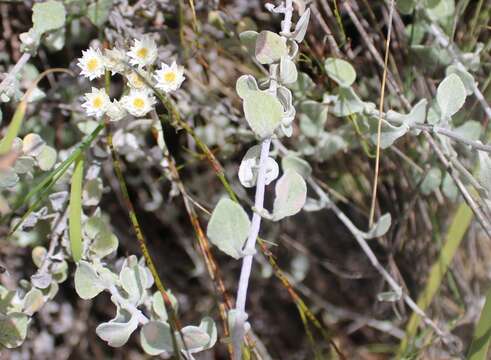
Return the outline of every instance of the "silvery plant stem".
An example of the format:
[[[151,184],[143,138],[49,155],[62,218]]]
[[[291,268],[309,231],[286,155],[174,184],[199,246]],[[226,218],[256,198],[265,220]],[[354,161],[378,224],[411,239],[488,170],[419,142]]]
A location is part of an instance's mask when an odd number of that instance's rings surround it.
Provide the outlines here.
[[[266,163],[269,153],[271,138],[267,138],[262,141],[261,146],[259,165],[254,205],[256,210],[253,214],[249,235],[243,251],[248,254],[243,259],[237,295],[236,306],[239,315],[236,322],[233,335],[234,355],[235,360],[241,360],[241,347],[244,334],[245,315],[245,307],[248,285],[251,272],[253,257],[257,238],[259,234],[261,221],[261,217],[257,212],[263,209],[265,188]]]
[[[10,71],[2,81],[0,84],[0,93],[2,93],[9,85],[12,79],[14,79],[17,74],[29,60],[32,56],[28,53],[24,53],[13,68]]]

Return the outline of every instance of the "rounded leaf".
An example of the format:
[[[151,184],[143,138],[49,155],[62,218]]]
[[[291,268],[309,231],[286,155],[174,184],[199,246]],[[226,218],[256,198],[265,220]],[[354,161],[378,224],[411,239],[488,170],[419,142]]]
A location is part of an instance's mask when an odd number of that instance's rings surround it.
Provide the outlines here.
[[[170,326],[167,323],[159,321],[151,321],[143,326],[140,333],[141,345],[144,351],[148,354],[154,356],[162,354],[171,354],[173,351],[172,335]]]
[[[348,87],[352,85],[356,78],[356,74],[355,70],[352,65],[348,62],[344,60],[335,58],[329,58],[325,61],[324,65],[327,75],[341,86]]]
[[[257,60],[262,64],[270,64],[278,61],[284,56],[288,55],[288,50],[286,44],[286,39],[273,32],[269,31],[263,31],[258,34],[256,41],[255,50],[255,55]]]
[[[33,29],[39,34],[49,31],[57,29],[64,26],[65,22],[66,15],[66,11],[61,1],[50,0],[42,3],[36,3],[33,7],[33,16],[32,14]]]
[[[104,288],[99,277],[97,273],[90,263],[84,261],[80,261],[77,266],[74,277],[75,284],[75,288],[78,295],[83,299],[90,299],[98,295]]]
[[[464,104],[467,95],[465,86],[459,76],[454,73],[452,73],[443,80],[438,87],[436,96],[438,104],[442,113],[442,116],[446,117],[450,117],[456,113]]]
[[[273,205],[273,219],[277,221],[285,217],[294,215],[300,211],[306,202],[307,188],[306,183],[302,176],[292,170],[287,170],[276,184],[275,191],[275,199]]]
[[[280,125],[283,114],[283,108],[279,100],[274,96],[268,93],[260,91],[252,92],[244,99],[244,103],[243,105],[245,117],[250,127],[260,138],[264,138],[272,136],[277,127]]]

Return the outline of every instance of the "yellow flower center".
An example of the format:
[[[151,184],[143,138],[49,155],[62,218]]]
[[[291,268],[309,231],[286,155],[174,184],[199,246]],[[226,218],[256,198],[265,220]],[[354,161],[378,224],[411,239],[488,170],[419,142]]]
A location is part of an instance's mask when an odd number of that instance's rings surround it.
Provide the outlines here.
[[[146,58],[148,54],[148,49],[146,48],[140,48],[137,52],[137,56],[142,59]]]
[[[138,74],[134,73],[133,73],[129,76],[131,76],[131,82],[134,87],[139,88],[143,87],[144,85],[143,81],[140,78]]]
[[[97,109],[102,107],[103,103],[103,99],[102,101],[101,97],[96,97],[93,99],[92,106]]]
[[[87,69],[90,71],[95,71],[97,69],[98,65],[98,60],[95,58],[91,58],[87,63]]]
[[[145,101],[141,98],[136,98],[134,99],[133,100],[133,105],[136,109],[140,109],[144,108],[145,104]]]
[[[174,72],[170,71],[164,73],[163,78],[165,82],[174,82],[176,79],[176,74]]]

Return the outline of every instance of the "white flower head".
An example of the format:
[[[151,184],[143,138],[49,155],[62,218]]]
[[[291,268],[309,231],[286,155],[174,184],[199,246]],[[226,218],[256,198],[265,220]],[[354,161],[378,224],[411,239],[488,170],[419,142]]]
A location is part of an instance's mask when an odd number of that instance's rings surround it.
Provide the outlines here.
[[[121,99],[123,106],[130,114],[136,117],[141,117],[145,115],[152,110],[154,105],[156,101],[153,95],[147,90],[131,90],[129,94],[125,96]]]
[[[132,71],[128,73],[127,72],[126,77],[127,81],[130,88],[140,90],[148,88],[148,87],[144,80],[140,77],[142,76],[146,76],[140,71],[141,76],[136,72]]]
[[[114,122],[120,121],[122,119],[127,115],[127,112],[120,101],[116,100],[112,100],[114,101],[112,102],[108,105],[106,113],[110,120]]]
[[[86,93],[85,96],[86,101],[82,105],[86,111],[89,116],[94,116],[98,118],[102,117],[107,110],[110,103],[111,103],[109,98],[104,89],[98,89],[93,87],[90,93]]]
[[[184,70],[182,66],[178,66],[175,61],[170,65],[170,66],[164,63],[161,63],[161,68],[155,72],[154,76],[157,82],[156,87],[161,90],[165,92],[169,92],[177,90],[185,79],[184,74]]]
[[[125,63],[128,61],[126,53],[122,50],[117,48],[107,49],[104,52],[104,64],[107,70],[111,71],[113,75],[117,73],[123,73],[125,70]]]
[[[154,40],[148,35],[144,35],[141,40],[135,39],[134,44],[130,49],[128,54],[130,58],[130,62],[132,65],[145,66],[154,63],[157,58],[157,46]]]
[[[89,78],[90,81],[103,75],[105,70],[104,63],[104,59],[99,49],[90,48],[82,52],[82,56],[78,62],[78,66],[82,69],[81,74],[82,75]]]

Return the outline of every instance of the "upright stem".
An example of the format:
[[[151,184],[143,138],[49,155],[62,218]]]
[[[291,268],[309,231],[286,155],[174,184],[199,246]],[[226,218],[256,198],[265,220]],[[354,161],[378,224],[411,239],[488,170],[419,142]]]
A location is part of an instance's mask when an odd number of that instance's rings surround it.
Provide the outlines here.
[[[271,138],[265,138],[261,144],[261,148],[258,175],[256,187],[255,201],[255,205],[256,210],[253,215],[250,231],[245,247],[245,252],[249,254],[244,257],[242,265],[237,295],[236,306],[239,315],[233,333],[234,355],[235,360],[241,360],[241,347],[244,334],[245,317],[241,315],[245,315],[245,307],[248,285],[252,266],[253,254],[259,232],[261,221],[261,217],[257,212],[263,209],[265,188],[266,163],[269,152],[271,142]]]

